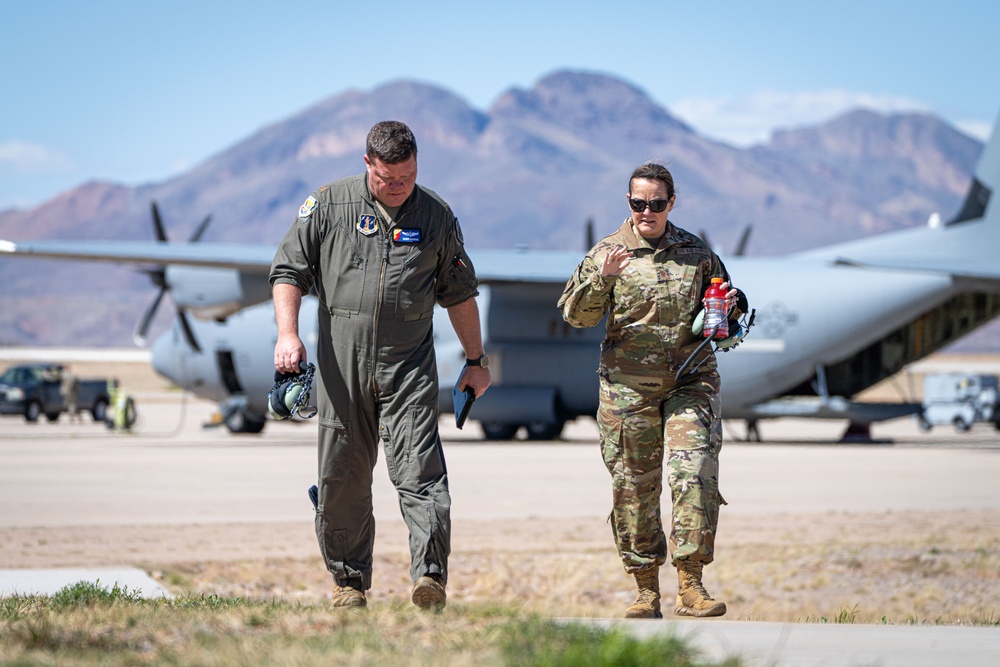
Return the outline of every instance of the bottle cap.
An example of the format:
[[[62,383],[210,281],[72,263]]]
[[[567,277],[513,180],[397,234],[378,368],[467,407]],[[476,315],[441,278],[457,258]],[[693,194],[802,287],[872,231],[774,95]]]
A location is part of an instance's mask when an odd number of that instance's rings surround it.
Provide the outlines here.
[[[711,277],[711,282],[713,285],[716,284],[721,284],[724,280],[720,277],[713,277],[712,279]]]

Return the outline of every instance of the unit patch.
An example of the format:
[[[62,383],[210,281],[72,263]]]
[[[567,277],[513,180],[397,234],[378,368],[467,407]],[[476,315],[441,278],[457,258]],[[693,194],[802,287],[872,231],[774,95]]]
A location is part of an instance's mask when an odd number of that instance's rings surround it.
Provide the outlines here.
[[[415,244],[421,241],[421,229],[402,229],[398,228],[393,230],[393,241],[400,243]]]
[[[315,197],[309,196],[301,206],[298,215],[299,218],[305,218],[309,217],[316,207],[318,203]]]
[[[379,229],[377,219],[374,215],[361,215],[357,223],[356,227],[358,231],[367,236],[377,233]]]

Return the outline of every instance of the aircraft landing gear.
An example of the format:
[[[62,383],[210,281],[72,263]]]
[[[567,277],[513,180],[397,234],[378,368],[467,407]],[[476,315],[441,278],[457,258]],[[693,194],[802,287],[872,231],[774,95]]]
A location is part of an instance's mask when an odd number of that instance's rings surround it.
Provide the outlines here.
[[[841,443],[872,443],[871,430],[871,423],[850,422],[839,441]]]
[[[527,440],[553,440],[558,439],[562,432],[564,425],[564,421],[558,421],[552,422],[533,422],[526,424],[527,436]]]
[[[481,426],[486,440],[510,440],[514,438],[520,425],[503,422],[491,421],[482,421]]]
[[[258,417],[247,411],[235,411],[225,418],[225,423],[229,431],[234,434],[257,434],[261,433],[267,421],[262,417]]]
[[[554,440],[559,438],[565,425],[565,421],[560,420],[553,422],[538,421],[524,424],[527,435],[527,440],[534,441]],[[481,426],[486,440],[513,440],[522,425],[514,423],[493,421],[482,421]]]

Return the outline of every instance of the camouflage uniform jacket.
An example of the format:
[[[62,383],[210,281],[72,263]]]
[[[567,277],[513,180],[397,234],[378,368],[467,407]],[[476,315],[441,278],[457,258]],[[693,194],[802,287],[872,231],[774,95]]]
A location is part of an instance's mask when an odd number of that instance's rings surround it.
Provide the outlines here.
[[[674,373],[703,339],[691,332],[691,324],[702,307],[702,298],[713,277],[729,278],[723,263],[700,238],[668,222],[664,235],[656,246],[635,233],[630,219],[626,219],[617,231],[601,240],[585,257],[569,281],[559,302],[562,318],[575,327],[595,327],[607,313],[606,338],[602,344],[601,365],[602,374],[617,381],[649,375],[673,377]],[[635,257],[619,276],[604,278],[600,272],[601,264],[608,253],[619,244],[626,247]],[[702,354],[713,355],[699,369],[700,373],[716,372],[716,363],[713,354],[708,347]]]

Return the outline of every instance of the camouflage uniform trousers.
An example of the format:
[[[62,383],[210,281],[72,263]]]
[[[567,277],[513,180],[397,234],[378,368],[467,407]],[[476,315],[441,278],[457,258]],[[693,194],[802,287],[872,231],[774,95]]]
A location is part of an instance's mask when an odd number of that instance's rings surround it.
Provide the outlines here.
[[[712,370],[676,386],[671,378],[630,378],[602,374],[598,420],[604,461],[612,477],[613,509],[610,517],[617,547],[625,569],[630,574],[650,567],[663,565],[667,559],[667,542],[662,525],[660,499],[662,493],[664,456],[666,451],[666,474],[672,500],[672,521],[669,540],[673,563],[684,560],[706,564],[712,562],[720,505],[725,503],[718,489],[719,454],[722,444],[718,374]]]

